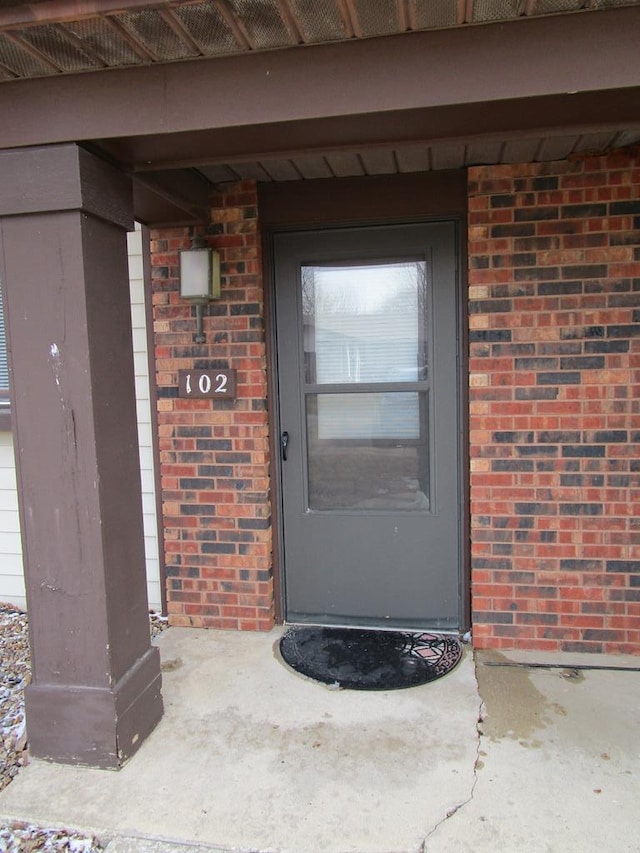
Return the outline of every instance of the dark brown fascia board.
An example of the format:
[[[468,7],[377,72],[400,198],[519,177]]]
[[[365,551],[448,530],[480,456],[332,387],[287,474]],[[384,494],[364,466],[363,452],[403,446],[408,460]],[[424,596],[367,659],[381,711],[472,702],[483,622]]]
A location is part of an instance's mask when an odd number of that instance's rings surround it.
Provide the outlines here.
[[[212,188],[210,182],[200,174],[192,170],[169,170],[159,173],[146,172],[138,174],[135,178],[135,182],[143,185],[154,195],[182,211],[182,218],[186,217],[198,221],[206,221],[209,214],[209,201]]]
[[[133,179],[133,204],[135,219],[143,225],[151,227],[161,225],[166,226],[191,225],[201,222],[202,218],[189,213],[181,205],[177,205],[140,182],[140,181]]]
[[[99,140],[98,147],[116,162],[131,164],[135,172],[161,169],[293,157],[303,152],[324,154],[328,151],[360,150],[364,147],[382,147],[443,142],[502,139],[506,138],[588,133],[596,131],[640,128],[640,87],[608,93],[596,92],[528,99],[524,101],[502,101],[371,115],[277,123],[255,127],[239,127],[183,133],[133,137],[116,140]]]
[[[322,179],[266,183],[258,184],[260,220],[266,234],[291,228],[325,227],[339,225],[360,225],[386,221],[423,221],[428,219],[466,217],[468,207],[467,174],[465,169],[406,174]]]
[[[640,6],[553,17],[385,37],[127,69],[115,69],[30,80],[11,81],[0,84],[0,115],[12,117],[0,126],[0,148],[56,142],[185,132],[362,115],[369,115],[592,91],[610,91],[640,85],[637,47],[640,34]]]

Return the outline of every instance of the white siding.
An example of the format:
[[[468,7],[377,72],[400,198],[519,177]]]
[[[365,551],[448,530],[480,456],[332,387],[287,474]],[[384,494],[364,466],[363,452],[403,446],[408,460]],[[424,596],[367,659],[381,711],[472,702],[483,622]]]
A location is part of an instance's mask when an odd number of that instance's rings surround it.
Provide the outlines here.
[[[144,282],[142,246],[142,232],[138,229],[128,235],[129,268],[133,333],[138,429],[140,453],[141,476],[148,598],[150,607],[156,610],[161,610],[161,589],[157,533],[156,501],[149,382],[146,321],[144,297]]]
[[[13,443],[11,434],[0,432],[0,600],[20,606],[25,606],[25,591],[23,573],[16,481],[15,465],[13,453]]]
[[[150,607],[157,610],[161,609],[161,593],[156,518],[155,483],[153,465],[152,435],[144,296],[142,250],[142,235],[140,229],[128,235],[129,259],[138,419],[146,560],[147,586]],[[12,434],[0,432],[0,600],[24,607],[26,603],[23,570]]]

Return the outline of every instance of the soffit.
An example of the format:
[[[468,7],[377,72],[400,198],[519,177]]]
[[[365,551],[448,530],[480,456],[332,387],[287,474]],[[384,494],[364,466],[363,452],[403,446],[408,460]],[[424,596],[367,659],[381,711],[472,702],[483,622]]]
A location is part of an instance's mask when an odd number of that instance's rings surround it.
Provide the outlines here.
[[[406,146],[365,148],[347,151],[341,150],[279,158],[223,163],[200,167],[196,170],[213,183],[251,179],[260,182],[275,182],[337,177],[361,177],[375,175],[459,169],[474,165],[553,161],[579,155],[592,155],[640,143],[640,127],[636,129],[565,135],[521,136],[510,138],[491,138],[467,142],[463,140],[451,140],[432,145],[427,144]]]
[[[463,140],[450,140],[433,145],[387,146],[297,154],[289,156],[227,161],[187,168],[140,171],[133,172],[137,219],[148,224],[206,221],[209,196],[213,186],[246,179],[265,184],[351,178],[458,170],[469,166],[551,161],[566,158],[595,155],[640,144],[640,126],[633,129],[578,134],[554,134],[489,138],[467,142]]]
[[[216,57],[305,45],[364,39],[416,31],[470,26],[568,13],[586,14],[609,8],[640,5],[640,0],[200,0],[160,2],[153,0],[35,0],[29,4],[3,0],[0,4],[0,81],[51,76]]]

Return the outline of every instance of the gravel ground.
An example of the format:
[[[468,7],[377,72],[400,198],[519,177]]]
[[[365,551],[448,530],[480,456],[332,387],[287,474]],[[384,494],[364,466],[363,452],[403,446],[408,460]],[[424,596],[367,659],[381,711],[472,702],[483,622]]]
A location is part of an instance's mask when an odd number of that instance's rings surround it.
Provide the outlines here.
[[[24,706],[24,688],[31,680],[27,614],[9,604],[0,604],[0,790],[6,787],[28,761]],[[70,853],[99,853],[104,849],[96,839],[86,837],[65,829],[37,827],[22,823],[0,825],[0,853],[32,853],[36,851],[66,851]],[[166,617],[150,612],[151,637],[155,637],[167,627]]]

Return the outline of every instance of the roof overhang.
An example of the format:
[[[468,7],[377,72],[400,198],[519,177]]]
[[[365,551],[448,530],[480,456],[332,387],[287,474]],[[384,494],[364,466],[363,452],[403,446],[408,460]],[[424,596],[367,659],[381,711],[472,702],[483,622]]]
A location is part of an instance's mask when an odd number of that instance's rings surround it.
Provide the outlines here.
[[[474,163],[561,158],[574,153],[628,145],[640,140],[640,64],[638,60],[640,6],[588,13],[428,31],[199,60],[9,82],[0,85],[0,114],[12,117],[0,127],[0,148],[74,141],[89,145],[140,177],[136,192],[143,221],[202,218],[211,182],[243,177],[277,180],[454,168]]]

